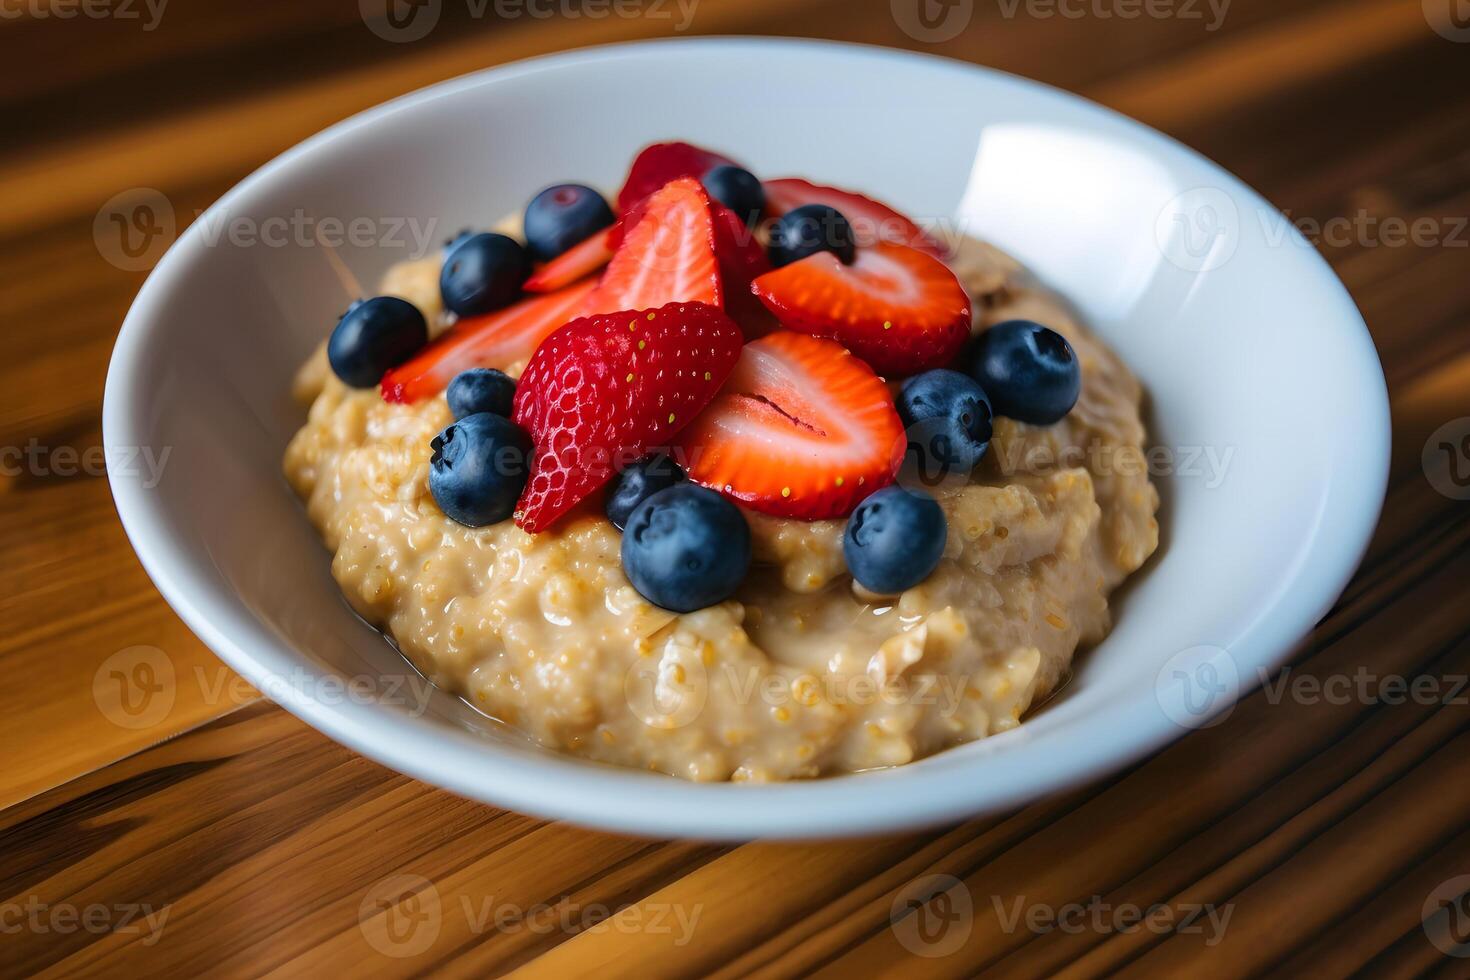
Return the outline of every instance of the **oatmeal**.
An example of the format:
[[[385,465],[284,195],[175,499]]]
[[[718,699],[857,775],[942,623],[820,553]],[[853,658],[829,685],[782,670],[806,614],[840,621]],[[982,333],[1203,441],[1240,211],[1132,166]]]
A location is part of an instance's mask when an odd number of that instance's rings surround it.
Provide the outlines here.
[[[941,559],[925,580],[895,596],[873,595],[853,580],[843,556],[845,519],[799,520],[746,510],[754,564],[732,599],[682,615],[652,604],[631,585],[620,558],[621,534],[601,512],[601,493],[573,509],[552,528],[532,535],[508,520],[473,529],[449,519],[429,491],[431,440],[454,420],[442,393],[412,404],[388,404],[375,389],[349,389],[318,354],[297,379],[297,394],[310,406],[307,421],[288,446],[283,469],[332,555],[332,570],[348,601],[434,682],[550,747],[582,757],[700,780],[783,780],[903,764],[936,751],[1013,728],[1061,683],[1077,650],[1099,642],[1110,629],[1109,595],[1158,545],[1157,495],[1144,467],[1140,386],[1124,365],[1012,259],[982,242],[965,241],[948,262],[972,299],[975,330],[1018,318],[1039,322],[1067,337],[1081,366],[1081,395],[1065,418],[1045,427],[997,417],[988,452],[972,475],[931,488],[948,526]],[[437,259],[393,268],[382,287],[419,305],[433,332],[440,320]]]

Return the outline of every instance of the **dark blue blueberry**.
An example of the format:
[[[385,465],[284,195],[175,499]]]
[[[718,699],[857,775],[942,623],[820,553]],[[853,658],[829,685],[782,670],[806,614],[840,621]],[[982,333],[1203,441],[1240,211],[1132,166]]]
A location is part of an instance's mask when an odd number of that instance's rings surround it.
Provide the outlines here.
[[[856,240],[852,226],[840,212],[828,205],[812,204],[796,208],[783,215],[772,227],[768,252],[773,265],[780,267],[823,251],[831,251],[845,264],[852,264],[856,255]]]
[[[858,506],[849,519],[844,536],[843,549],[848,568],[857,582],[872,592],[883,595],[896,595],[924,581],[933,571],[943,554],[947,535],[947,523],[940,505],[927,493],[891,485],[871,495]]]
[[[510,304],[520,295],[521,287],[529,272],[529,263],[524,249],[516,240],[504,235],[486,232],[470,236],[447,252],[440,278],[440,288],[445,307],[460,316],[470,316],[490,312]]]
[[[664,454],[654,454],[637,461],[622,470],[608,487],[605,504],[605,511],[610,521],[620,530],[624,528],[633,510],[647,498],[660,491],[685,480],[685,472]]]
[[[507,375],[499,370],[484,368],[473,368],[463,371],[455,376],[448,386],[446,394],[448,406],[453,416],[457,419],[480,413],[488,413],[510,418],[516,387],[515,382]]]
[[[996,414],[1035,425],[1050,425],[1065,417],[1077,401],[1081,386],[1081,368],[1075,352],[1063,336],[1037,323],[1022,319],[997,324],[981,334],[974,347],[971,363],[971,373],[985,391]]]
[[[714,491],[685,482],[654,493],[635,508],[628,519],[622,540],[621,555],[624,571],[638,592],[655,605],[677,612],[690,612],[730,599],[745,578],[751,561],[751,538],[748,523],[736,506]]]
[[[503,521],[511,516],[527,479],[531,442],[525,431],[506,418],[488,413],[469,415],[451,424],[431,441],[432,450],[429,480],[430,493],[447,516],[466,526],[479,527]]]
[[[986,393],[974,379],[961,372],[945,369],[935,369],[910,378],[904,383],[897,401],[897,408],[906,430],[909,461],[926,481],[952,474],[969,474],[987,451],[992,432],[992,409]]]
[[[424,316],[414,305],[398,297],[382,296],[352,303],[332,332],[327,349],[329,362],[335,374],[347,385],[358,388],[375,387],[388,370],[405,362],[428,342],[428,329]]]
[[[537,261],[549,261],[598,231],[611,226],[616,218],[604,198],[595,189],[579,184],[561,184],[549,187],[537,194],[528,205],[524,217],[524,232],[530,254]]]
[[[754,174],[735,165],[721,165],[712,169],[703,176],[702,183],[710,197],[732,211],[749,226],[757,225],[765,208],[765,193],[761,182]]]
[[[463,228],[454,237],[445,241],[444,246],[444,250],[446,255],[475,234],[473,230],[469,228]]]

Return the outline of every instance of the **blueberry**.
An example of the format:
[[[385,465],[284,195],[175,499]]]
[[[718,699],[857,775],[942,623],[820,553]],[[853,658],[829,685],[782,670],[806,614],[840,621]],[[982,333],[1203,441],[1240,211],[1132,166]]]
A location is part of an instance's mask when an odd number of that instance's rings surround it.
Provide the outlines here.
[[[997,324],[981,334],[974,347],[970,372],[988,395],[996,414],[1035,425],[1050,425],[1065,417],[1077,401],[1081,386],[1080,364],[1072,347],[1063,336],[1037,323],[1023,320],[1014,320]]]
[[[748,524],[738,508],[716,492],[686,482],[658,491],[638,505],[629,516],[622,541],[621,554],[624,571],[638,592],[657,606],[677,612],[691,612],[729,599],[745,578],[751,559],[751,538]]]
[[[510,418],[516,386],[510,377],[499,370],[484,368],[473,368],[461,372],[453,378],[447,389],[446,396],[449,409],[457,420],[474,414],[487,413]]]
[[[907,433],[909,453],[921,474],[927,477],[970,473],[987,451],[992,432],[992,409],[986,393],[974,379],[958,371],[935,369],[910,378],[904,383],[897,401],[897,408]]]
[[[448,426],[431,441],[429,488],[435,500],[447,516],[466,526],[479,527],[499,522],[511,516],[526,482],[531,444],[529,437],[519,426],[499,415],[480,413],[465,417]]]
[[[446,255],[451,252],[468,239],[474,236],[475,232],[468,228],[463,228],[454,237],[446,240],[444,244],[444,251]]]
[[[536,195],[527,206],[524,217],[524,230],[530,255],[537,261],[549,261],[598,231],[611,226],[616,218],[607,202],[596,190],[581,184],[559,184],[547,188]]]
[[[702,179],[702,184],[710,197],[735,213],[749,226],[757,224],[765,208],[766,201],[763,186],[757,177],[748,171],[734,165],[720,165],[708,171]]]
[[[329,362],[335,374],[347,385],[358,388],[369,388],[377,385],[386,371],[405,362],[428,342],[428,329],[424,316],[414,305],[398,297],[382,296],[352,303],[332,332],[327,349]]]
[[[848,220],[837,210],[827,205],[812,204],[795,208],[781,217],[772,227],[768,252],[773,265],[780,267],[822,251],[832,251],[844,264],[852,264],[856,255],[855,234]]]
[[[947,523],[940,505],[927,493],[891,486],[874,493],[861,503],[849,519],[843,541],[843,551],[849,570],[858,583],[878,595],[896,595],[920,583],[932,573],[944,551],[947,534]]]
[[[655,493],[683,481],[685,477],[684,471],[665,455],[654,454],[637,461],[622,470],[609,486],[605,503],[605,511],[610,521],[620,530],[624,528],[633,510],[646,499]]]
[[[473,235],[461,241],[447,253],[440,278],[440,289],[445,307],[460,316],[468,316],[490,312],[505,306],[516,299],[529,272],[529,264],[524,248],[509,236],[487,232]]]

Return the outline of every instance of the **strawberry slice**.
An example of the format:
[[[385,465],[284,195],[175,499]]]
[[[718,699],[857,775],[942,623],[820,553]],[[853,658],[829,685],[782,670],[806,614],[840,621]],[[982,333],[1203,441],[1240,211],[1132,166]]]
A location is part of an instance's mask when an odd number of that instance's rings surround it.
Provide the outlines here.
[[[528,360],[545,337],[576,315],[597,284],[595,280],[589,279],[554,293],[525,299],[509,307],[492,313],[460,320],[448,331],[407,362],[387,372],[381,383],[382,396],[387,402],[412,403],[437,394],[461,371],[475,367],[507,368]]]
[[[724,156],[686,142],[654,143],[644,148],[635,158],[617,200],[619,213],[625,213],[636,204],[671,181],[684,176],[698,180],[713,167],[734,163]]]
[[[751,285],[756,278],[771,270],[770,262],[765,248],[752,230],[733,211],[712,202],[715,247],[727,312],[741,327],[748,339],[761,337],[779,328],[779,323],[752,292]]]
[[[719,308],[701,303],[672,303],[657,309],[594,315],[572,321],[551,334],[536,351],[517,385],[512,418],[530,433],[535,447],[530,476],[516,509],[515,522],[528,532],[540,532],[607,482],[618,468],[662,447],[713,399],[738,360],[743,337],[737,325]]]
[[[863,246],[879,241],[887,241],[910,246],[942,259],[947,256],[948,250],[909,218],[885,204],[854,192],[815,184],[800,178],[782,178],[763,182],[767,200],[767,213],[775,218],[797,207],[809,204],[822,204],[838,209],[853,227],[858,245]]]
[[[549,261],[537,267],[523,285],[524,291],[532,293],[548,293],[558,290],[598,271],[609,263],[614,253],[611,228],[596,233]]]
[[[971,328],[971,308],[968,294],[944,263],[919,250],[885,241],[858,249],[854,265],[846,266],[832,253],[820,252],[761,276],[753,283],[753,291],[787,328],[836,339],[884,375],[900,376],[948,364],[964,345]]]
[[[587,314],[655,308],[678,301],[721,305],[722,293],[718,263],[715,252],[714,224],[709,200],[698,180],[681,178],[670,182],[648,197],[642,219],[627,229],[596,291],[588,299],[583,311]]]
[[[781,330],[746,345],[722,392],[677,440],[674,457],[687,465],[691,478],[755,510],[784,517],[812,520],[846,517],[859,502],[894,479],[905,450],[905,432],[887,387],[868,366],[834,341]]]

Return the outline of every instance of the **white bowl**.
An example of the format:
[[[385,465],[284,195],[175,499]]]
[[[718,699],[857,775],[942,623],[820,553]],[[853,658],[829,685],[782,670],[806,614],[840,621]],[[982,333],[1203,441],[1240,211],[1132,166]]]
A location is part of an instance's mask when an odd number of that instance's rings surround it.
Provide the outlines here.
[[[931,57],[820,42],[735,39],[645,43],[566,53],[451,80],[354,117],[303,143],[244,180],[181,236],[142,288],[118,338],[105,391],[104,429],[109,454],[130,447],[170,448],[161,483],[123,470],[111,478],[119,513],[146,569],[179,616],[226,662],[305,721],[382,764],[466,796],[548,818],[639,834],[717,839],[826,837],[917,828],[1018,805],[1117,769],[1214,717],[1307,633],[1344,588],[1366,546],[1385,492],[1390,430],[1382,372],[1359,312],[1326,264],[1262,198],[1217,166],[1153,131],[1083,100],[1022,79]],[[293,372],[340,314],[345,295],[322,250],[300,242],[274,247],[214,232],[284,217],[368,217],[385,236],[394,218],[437,219],[438,238],[514,210],[554,178],[615,186],[637,147],[671,137],[727,149],[764,175],[795,174],[866,190],[913,214],[950,217],[1015,254],[1066,295],[1123,356],[1148,387],[1155,441],[1181,450],[1175,473],[1161,477],[1163,548],[1119,599],[1113,635],[1082,658],[1065,691],[1016,730],[897,769],[779,785],[703,785],[556,756],[483,722],[459,700],[436,690],[423,711],[390,697],[344,696],[333,679],[403,675],[400,654],[349,611],[329,573],[330,559],[281,476],[282,451],[304,415],[288,394]],[[348,244],[341,256],[369,284],[407,249]],[[1224,482],[1185,466],[1194,448],[1215,450]]]

